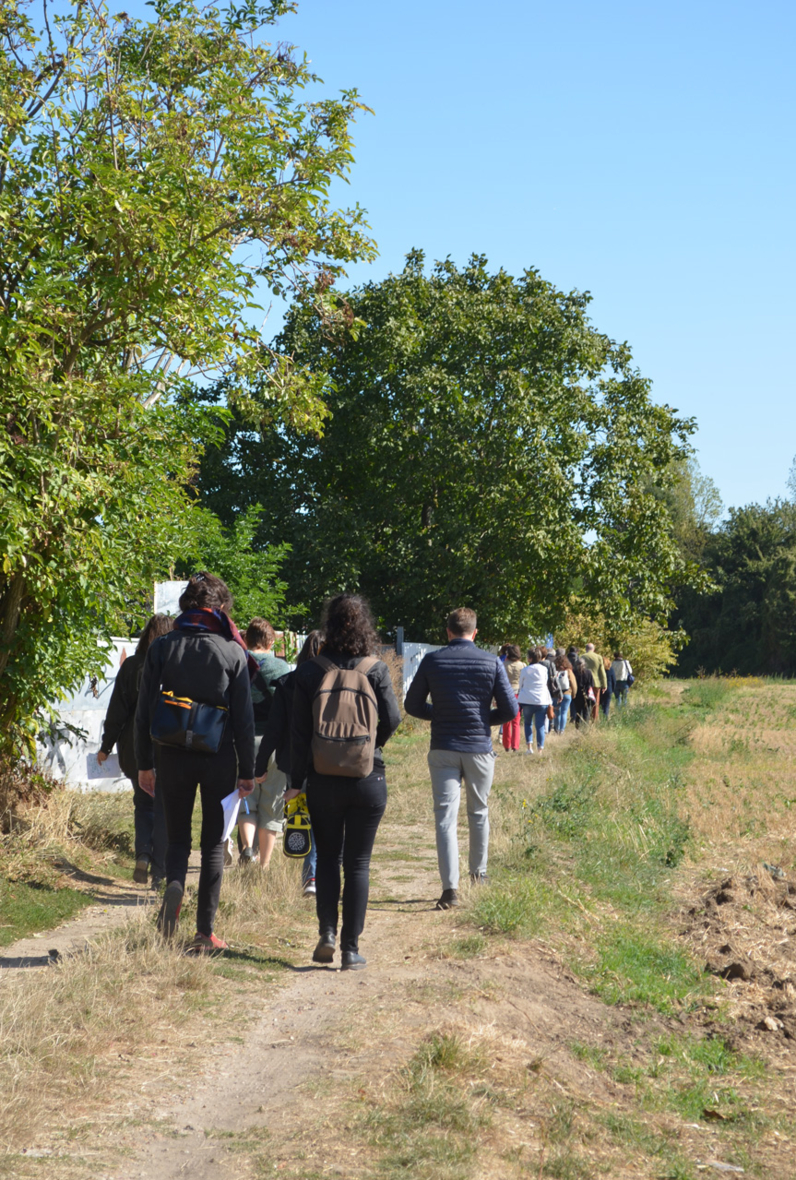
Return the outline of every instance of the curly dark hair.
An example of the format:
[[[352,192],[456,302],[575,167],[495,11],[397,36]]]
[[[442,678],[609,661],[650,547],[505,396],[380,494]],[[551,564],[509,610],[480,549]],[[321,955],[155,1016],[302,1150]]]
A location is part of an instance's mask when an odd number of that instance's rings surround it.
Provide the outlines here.
[[[181,611],[199,609],[222,610],[230,614],[233,604],[233,597],[223,580],[204,571],[201,571],[190,576],[185,590],[179,599],[179,606]]]
[[[141,632],[136,649],[136,655],[145,655],[151,643],[157,638],[169,633],[173,628],[173,620],[170,616],[163,614],[156,614],[151,617]]]
[[[555,659],[555,667],[559,670],[572,670],[572,665],[570,661],[564,654],[560,655],[557,655]]]
[[[380,642],[368,603],[363,597],[351,594],[340,594],[326,602],[323,613],[322,628],[325,634],[325,645],[331,651],[342,655],[357,656],[367,656],[377,654]]]

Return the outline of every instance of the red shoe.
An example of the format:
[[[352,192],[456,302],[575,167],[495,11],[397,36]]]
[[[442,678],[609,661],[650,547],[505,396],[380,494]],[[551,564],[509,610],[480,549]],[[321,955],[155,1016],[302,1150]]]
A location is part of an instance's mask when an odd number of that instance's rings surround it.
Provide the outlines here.
[[[208,936],[198,932],[187,950],[193,953],[199,953],[208,954],[219,953],[229,949],[228,944],[219,938],[214,933]]]

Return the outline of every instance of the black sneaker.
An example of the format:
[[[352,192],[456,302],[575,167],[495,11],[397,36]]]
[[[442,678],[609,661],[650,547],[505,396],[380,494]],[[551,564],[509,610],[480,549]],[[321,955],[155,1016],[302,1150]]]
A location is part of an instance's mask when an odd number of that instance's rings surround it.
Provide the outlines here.
[[[332,963],[336,945],[336,936],[335,932],[331,930],[322,932],[312,956],[313,962],[324,963]]]
[[[441,910],[445,910],[456,907],[460,904],[457,890],[453,889],[445,889],[436,904],[434,909]]]
[[[149,858],[145,856],[140,856],[136,860],[133,876],[133,881],[136,883],[146,885],[148,877],[149,863]]]
[[[184,891],[182,884],[175,880],[169,883],[165,891],[157,922],[157,929],[169,941],[176,933]]]
[[[341,966],[341,970],[360,970],[366,968],[366,959],[357,952],[351,951],[345,951],[342,953]]]

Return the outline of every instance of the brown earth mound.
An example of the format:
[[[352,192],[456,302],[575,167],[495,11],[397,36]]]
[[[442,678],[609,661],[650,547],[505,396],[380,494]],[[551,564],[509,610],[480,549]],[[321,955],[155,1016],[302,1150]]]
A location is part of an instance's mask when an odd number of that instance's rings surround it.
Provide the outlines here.
[[[796,885],[777,866],[761,865],[752,873],[735,873],[709,888],[698,901],[684,911],[685,926],[682,932],[697,955],[704,957],[705,970],[727,980],[732,1019],[738,1022],[738,1031],[743,1039],[765,1037],[768,1043],[774,1038],[781,1042],[780,1048],[796,1055]]]

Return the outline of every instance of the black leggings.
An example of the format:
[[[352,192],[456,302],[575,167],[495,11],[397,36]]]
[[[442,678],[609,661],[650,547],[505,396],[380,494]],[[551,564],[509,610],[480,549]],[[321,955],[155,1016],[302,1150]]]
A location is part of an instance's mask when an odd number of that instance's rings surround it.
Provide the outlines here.
[[[157,757],[157,791],[162,793],[168,838],[166,857],[166,883],[178,880],[184,887],[191,848],[191,823],[197,786],[200,790],[202,806],[202,823],[200,840],[201,862],[198,892],[197,932],[209,936],[212,932],[220,894],[224,860],[222,799],[235,788],[237,781],[237,760],[234,748],[230,742],[212,756],[160,746]]]
[[[353,779],[342,776],[321,776],[312,771],[308,777],[306,793],[318,855],[316,874],[316,906],[320,932],[337,930],[340,893],[340,862],[341,852],[344,877],[342,908],[341,951],[358,951],[358,940],[364,926],[368,898],[370,861],[377,830],[386,807],[387,792],[384,768],[378,768],[364,779]]]

